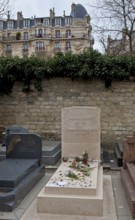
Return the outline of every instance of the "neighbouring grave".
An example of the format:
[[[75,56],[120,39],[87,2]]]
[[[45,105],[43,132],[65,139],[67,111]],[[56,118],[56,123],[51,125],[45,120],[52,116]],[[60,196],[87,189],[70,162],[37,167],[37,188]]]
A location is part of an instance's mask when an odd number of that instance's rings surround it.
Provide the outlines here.
[[[67,215],[94,216],[103,216],[103,171],[100,165],[100,109],[92,107],[71,107],[62,109],[62,156],[63,162],[55,173],[38,195],[37,200],[37,212],[40,213],[63,214]],[[88,158],[84,160],[84,153],[82,152],[87,152]]]
[[[47,166],[52,166],[57,165],[57,162],[59,162],[61,158],[61,142],[59,141],[50,141],[42,140],[42,164],[43,164]],[[6,144],[2,147],[0,147],[0,161],[4,160],[5,158],[6,160]]]
[[[41,165],[42,149],[42,141],[41,137],[35,134],[25,133],[16,133],[18,134],[12,133],[6,137],[6,159],[0,162],[0,211],[12,211],[21,201],[40,179],[44,176],[45,170],[45,166]]]
[[[123,167],[121,169],[121,179],[125,190],[126,196],[129,206],[130,209],[132,214],[132,217],[135,218],[135,133],[134,131],[133,136],[128,136],[125,140],[124,138],[123,145]]]
[[[47,166],[51,166],[56,165],[59,160],[60,162],[61,156],[61,142],[59,141],[49,141],[43,140],[42,143],[42,163],[46,165]]]
[[[122,167],[123,165],[123,142],[122,141],[118,141],[115,146],[114,149],[114,153],[116,158],[116,162],[118,167]]]
[[[11,134],[17,134],[22,133],[26,134],[24,133],[29,133],[27,129],[23,127],[19,126],[12,126],[5,128],[5,129],[3,133],[2,144],[2,146],[6,146],[6,141],[7,137]]]

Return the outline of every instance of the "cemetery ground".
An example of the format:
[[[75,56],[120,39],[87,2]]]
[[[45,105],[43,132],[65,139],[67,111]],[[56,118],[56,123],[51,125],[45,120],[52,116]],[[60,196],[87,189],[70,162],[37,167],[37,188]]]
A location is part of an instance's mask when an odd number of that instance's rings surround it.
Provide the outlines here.
[[[110,156],[110,161],[106,160],[104,161],[103,165],[103,169],[104,175],[108,175],[111,176],[112,182],[113,196],[114,196],[116,212],[117,216],[117,220],[132,220],[131,212],[130,212],[126,198],[125,192],[122,185],[120,175],[120,167],[117,166],[113,152],[109,152]],[[33,205],[36,200],[37,196],[41,190],[45,185],[54,173],[59,166],[61,162],[61,160],[56,163],[56,165],[50,166],[46,166],[45,170],[45,174],[43,177],[28,194],[22,201],[18,207],[16,208],[11,212],[0,212],[0,219],[3,220],[21,220],[32,203]],[[83,220],[87,219],[84,216]],[[110,219],[105,219],[108,220]]]
[[[131,137],[127,137],[123,145],[123,150],[118,144],[117,153],[119,150],[120,157],[113,152],[106,150],[101,147],[100,136],[100,109],[93,107],[71,107],[62,109],[62,134],[61,145],[62,147],[61,156],[55,165],[47,165],[42,163],[43,152],[42,143],[42,138],[36,134],[24,133],[11,134],[7,136],[6,143],[6,160],[8,163],[16,159],[25,159],[25,161],[32,159],[33,164],[36,158],[36,160],[39,167],[33,166],[31,171],[31,175],[25,175],[26,171],[17,171],[17,175],[8,177],[7,177],[1,168],[1,187],[1,193],[0,210],[5,212],[0,212],[0,219],[21,220],[63,220],[61,219],[70,220],[130,220],[135,217],[134,194],[134,186],[135,182],[134,173],[134,164],[135,160],[134,156],[135,134]],[[12,188],[11,183],[15,185],[13,190],[14,194],[10,193],[7,195],[9,188]],[[32,181],[29,181],[30,176],[34,178],[30,180],[38,180],[38,182],[34,187]],[[119,163],[122,155],[123,159],[123,171]],[[66,174],[70,172],[78,178],[76,179]],[[84,169],[91,170],[87,174],[81,171]],[[25,197],[22,197],[22,193],[21,189],[23,189],[25,193]],[[14,175],[14,170],[12,167],[12,172],[9,173]],[[15,209],[9,210],[9,205]],[[47,154],[48,157],[48,148],[46,148]],[[25,191],[23,186],[27,186]],[[36,176],[34,174],[37,169]],[[2,194],[6,193],[6,197]],[[27,191],[27,188],[32,190]],[[128,175],[127,171],[129,172],[130,176]],[[18,180],[18,186],[16,183]],[[131,212],[129,209],[130,205]],[[29,171],[28,164],[27,167]],[[19,190],[17,191],[17,186]]]

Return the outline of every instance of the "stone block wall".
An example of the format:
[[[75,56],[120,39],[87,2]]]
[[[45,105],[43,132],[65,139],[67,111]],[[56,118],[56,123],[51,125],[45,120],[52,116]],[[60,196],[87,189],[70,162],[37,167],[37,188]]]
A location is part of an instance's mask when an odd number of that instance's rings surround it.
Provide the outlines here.
[[[117,82],[113,82],[111,88],[105,89],[104,82],[97,80],[88,81],[80,80],[72,80],[65,78],[55,78],[51,79],[42,81],[43,92],[36,92],[31,84],[31,91],[28,95],[22,92],[22,83],[17,83],[14,85],[13,92],[9,95],[0,96],[0,126],[5,126],[17,125],[22,126],[26,128],[31,132],[37,133],[47,140],[61,140],[61,110],[63,107],[76,106],[93,106],[101,108],[101,141],[104,146],[112,148],[118,139],[122,140],[128,135],[132,135],[135,128],[135,83],[126,81]]]

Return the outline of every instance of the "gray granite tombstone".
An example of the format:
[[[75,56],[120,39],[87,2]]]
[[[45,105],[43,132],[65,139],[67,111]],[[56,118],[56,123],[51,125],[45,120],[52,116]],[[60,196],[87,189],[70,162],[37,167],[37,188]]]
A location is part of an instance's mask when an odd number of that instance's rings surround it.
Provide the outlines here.
[[[29,133],[27,129],[23,127],[17,126],[9,126],[11,127],[7,127],[6,130],[6,135],[14,134],[15,132],[15,134],[18,133]]]
[[[25,134],[26,132],[26,134],[30,132],[26,129],[26,128],[18,126],[11,126],[6,128],[4,133],[6,134],[4,136],[3,134],[2,141],[2,145],[3,147],[6,146],[6,141],[7,137],[11,134],[24,133]]]
[[[6,158],[23,159],[37,159],[40,161],[41,161],[42,153],[42,139],[39,135],[33,134],[27,133],[29,134],[20,133],[16,133],[18,134],[9,134],[11,135],[7,136],[6,143]]]
[[[25,133],[11,133],[13,134],[8,135],[6,139],[6,159],[0,162],[0,211],[13,211],[13,210],[21,201],[40,179],[44,176],[45,172],[45,166],[41,164],[42,150],[42,140],[40,136],[35,134]]]

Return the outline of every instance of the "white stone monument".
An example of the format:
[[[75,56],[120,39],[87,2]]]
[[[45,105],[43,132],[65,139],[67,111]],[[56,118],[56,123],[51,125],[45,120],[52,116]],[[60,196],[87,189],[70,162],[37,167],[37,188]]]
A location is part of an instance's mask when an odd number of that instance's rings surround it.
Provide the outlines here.
[[[60,166],[39,194],[37,198],[37,209],[38,213],[44,213],[59,214],[70,215],[93,216],[103,216],[103,171],[100,165],[100,109],[92,107],[70,107],[62,109],[62,155],[63,161]],[[81,157],[84,151],[88,151],[89,158],[87,170],[89,170],[89,175],[84,174],[84,172],[81,172],[85,167],[74,168],[72,165],[75,157]],[[74,173],[74,178],[70,178],[69,173],[73,175]]]

